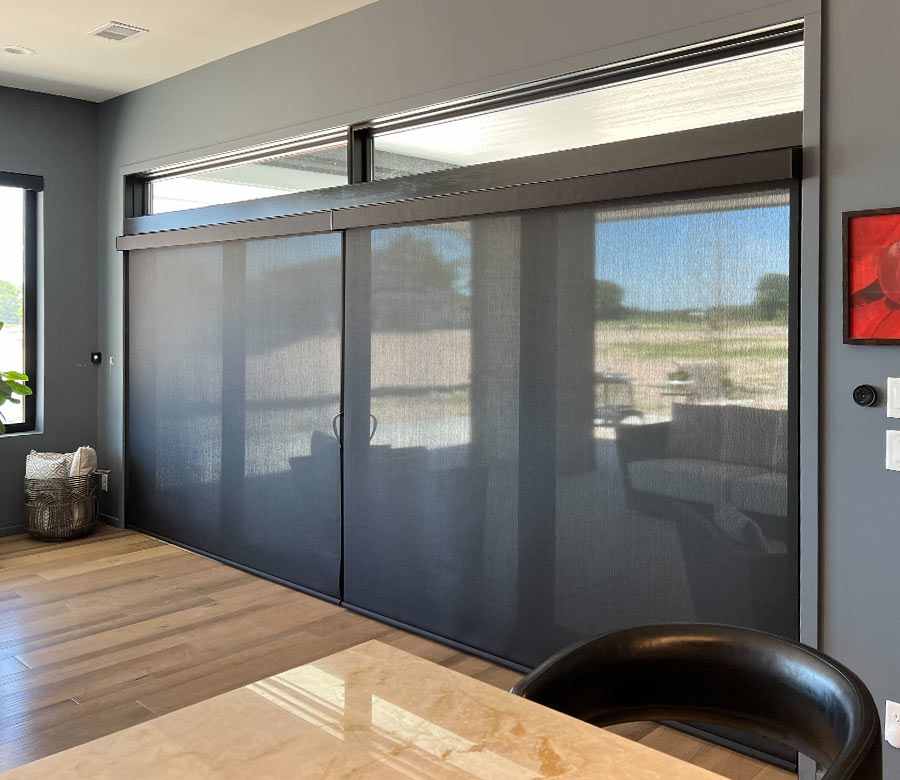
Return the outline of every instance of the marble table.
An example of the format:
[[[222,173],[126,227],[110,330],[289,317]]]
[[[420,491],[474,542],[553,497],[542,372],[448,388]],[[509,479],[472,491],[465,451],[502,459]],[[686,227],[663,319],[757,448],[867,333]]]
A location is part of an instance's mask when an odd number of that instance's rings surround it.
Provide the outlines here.
[[[137,780],[152,778],[203,780],[210,778],[316,778],[366,780],[401,778],[512,780],[555,778],[576,780],[714,780],[717,775],[381,643],[372,641],[4,773],[4,780],[46,779]]]

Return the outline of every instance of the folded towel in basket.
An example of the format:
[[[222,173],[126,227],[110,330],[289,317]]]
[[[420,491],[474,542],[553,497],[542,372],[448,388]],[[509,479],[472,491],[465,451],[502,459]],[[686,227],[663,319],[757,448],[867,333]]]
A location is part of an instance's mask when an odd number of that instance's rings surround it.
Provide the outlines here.
[[[88,446],[80,446],[74,455],[68,476],[86,476],[92,474],[97,468],[97,455],[94,449]]]

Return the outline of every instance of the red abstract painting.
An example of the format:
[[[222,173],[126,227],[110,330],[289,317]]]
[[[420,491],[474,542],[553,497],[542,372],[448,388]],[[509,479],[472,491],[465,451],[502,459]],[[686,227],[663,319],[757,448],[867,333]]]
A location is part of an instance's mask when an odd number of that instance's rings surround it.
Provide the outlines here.
[[[845,245],[846,311],[845,340],[849,343],[858,342],[867,343],[900,340],[900,209],[888,211],[858,212],[845,216]]]

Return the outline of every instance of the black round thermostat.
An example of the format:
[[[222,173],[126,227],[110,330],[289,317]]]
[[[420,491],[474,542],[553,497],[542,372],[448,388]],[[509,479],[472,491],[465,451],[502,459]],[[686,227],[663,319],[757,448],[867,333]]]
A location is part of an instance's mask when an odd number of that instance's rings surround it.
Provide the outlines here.
[[[863,384],[856,387],[853,391],[853,399],[856,404],[865,407],[873,406],[876,402],[877,398],[877,390],[872,386],[867,384]]]

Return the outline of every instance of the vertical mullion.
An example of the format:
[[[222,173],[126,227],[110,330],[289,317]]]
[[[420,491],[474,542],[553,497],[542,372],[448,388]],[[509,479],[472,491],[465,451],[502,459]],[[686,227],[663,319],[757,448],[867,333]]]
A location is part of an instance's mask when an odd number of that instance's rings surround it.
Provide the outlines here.
[[[371,128],[361,125],[349,127],[347,148],[348,160],[348,184],[354,184],[372,181],[374,177],[374,138]]]

